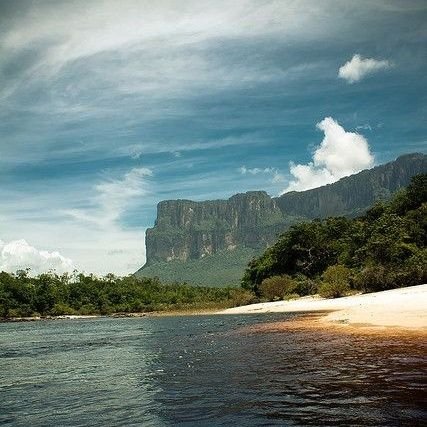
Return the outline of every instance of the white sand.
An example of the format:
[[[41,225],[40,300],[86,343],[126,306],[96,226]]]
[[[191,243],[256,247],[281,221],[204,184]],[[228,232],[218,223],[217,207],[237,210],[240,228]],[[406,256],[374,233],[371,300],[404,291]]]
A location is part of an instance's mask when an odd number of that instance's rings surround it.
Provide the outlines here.
[[[287,312],[311,312],[332,311],[322,319],[329,322],[344,323],[352,325],[363,324],[375,326],[410,328],[427,328],[427,284],[381,292],[332,299],[323,299],[317,296],[300,298],[295,300],[264,303],[255,304],[228,309],[220,312],[220,314],[233,314]]]

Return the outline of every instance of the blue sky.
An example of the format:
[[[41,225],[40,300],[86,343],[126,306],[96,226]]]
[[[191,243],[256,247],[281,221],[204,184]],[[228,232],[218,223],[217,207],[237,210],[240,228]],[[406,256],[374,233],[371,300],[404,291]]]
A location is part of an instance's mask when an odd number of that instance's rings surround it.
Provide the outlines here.
[[[99,273],[132,273],[145,262],[144,231],[154,223],[157,202],[166,199],[187,198],[197,200],[225,198],[239,192],[262,189],[275,196],[287,190],[318,186],[408,152],[426,152],[427,51],[427,5],[425,1],[213,1],[0,1],[0,198],[0,232],[1,268],[12,270],[29,265],[36,271],[55,267],[59,271],[72,268]]]

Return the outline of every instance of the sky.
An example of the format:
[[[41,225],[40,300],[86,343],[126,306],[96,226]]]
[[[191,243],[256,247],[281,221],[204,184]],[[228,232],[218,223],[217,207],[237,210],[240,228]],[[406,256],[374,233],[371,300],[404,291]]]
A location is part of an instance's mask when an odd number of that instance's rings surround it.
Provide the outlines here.
[[[273,196],[320,186],[410,152],[426,152],[427,143],[427,1],[317,0],[162,1],[126,0],[63,1],[59,0],[0,0],[0,270],[12,271],[29,266],[34,274],[52,269],[61,272],[75,270],[97,273],[131,274],[145,263],[145,229],[154,225],[157,202],[167,199],[201,200],[227,198],[238,192],[263,189]]]

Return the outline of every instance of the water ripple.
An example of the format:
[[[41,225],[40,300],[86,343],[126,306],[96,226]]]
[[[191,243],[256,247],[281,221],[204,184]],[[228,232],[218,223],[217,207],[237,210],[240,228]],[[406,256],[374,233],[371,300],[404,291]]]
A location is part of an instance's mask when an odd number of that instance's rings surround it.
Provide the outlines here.
[[[254,332],[250,326],[265,322],[287,321],[293,316],[275,315],[240,316],[166,317],[127,319],[97,319],[0,325],[0,426],[166,426],[170,425],[191,426],[205,425],[210,426],[272,426],[414,426],[427,424],[425,382],[427,370],[426,344],[405,336],[366,337],[300,329],[294,331]]]

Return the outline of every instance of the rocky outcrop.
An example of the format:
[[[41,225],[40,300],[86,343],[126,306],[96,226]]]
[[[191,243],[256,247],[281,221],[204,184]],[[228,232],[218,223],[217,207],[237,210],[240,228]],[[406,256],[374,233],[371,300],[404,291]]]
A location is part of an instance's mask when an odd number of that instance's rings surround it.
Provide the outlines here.
[[[408,185],[412,176],[427,172],[427,156],[423,154],[412,154],[399,157],[396,161],[344,178],[333,184],[302,192],[291,192],[273,199],[265,191],[255,191],[235,195],[227,200],[197,202],[188,200],[168,200],[159,203],[154,227],[147,230],[146,239],[147,267],[160,262],[197,260],[225,251],[232,251],[237,248],[251,248],[260,252],[275,241],[278,235],[287,229],[291,224],[304,219],[322,218],[329,216],[354,216],[362,213],[378,199],[386,199],[400,188]],[[138,274],[145,274],[142,268]]]
[[[263,249],[274,241],[280,231],[294,219],[290,216],[284,216],[277,204],[277,200],[272,198],[263,190],[234,195],[228,200],[197,202],[186,200],[172,200],[160,202],[158,206],[157,219],[153,228],[147,230],[146,237],[147,259],[148,266],[153,262],[164,261],[198,259],[225,250],[232,250],[239,246],[257,249]]]

